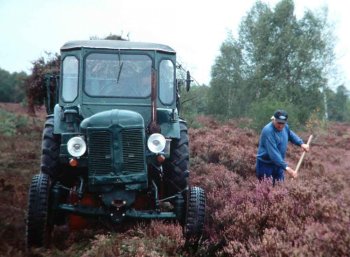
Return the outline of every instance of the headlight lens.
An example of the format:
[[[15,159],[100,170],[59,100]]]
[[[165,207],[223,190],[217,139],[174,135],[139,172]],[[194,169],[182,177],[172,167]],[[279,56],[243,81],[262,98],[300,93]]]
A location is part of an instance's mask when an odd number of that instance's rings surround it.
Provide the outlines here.
[[[67,144],[67,149],[70,155],[71,155],[74,157],[79,157],[83,155],[86,151],[86,144],[83,138],[78,136],[70,139],[69,140]]]
[[[158,133],[153,133],[149,138],[147,144],[150,151],[154,153],[159,153],[163,151],[166,145],[166,140],[164,136]]]

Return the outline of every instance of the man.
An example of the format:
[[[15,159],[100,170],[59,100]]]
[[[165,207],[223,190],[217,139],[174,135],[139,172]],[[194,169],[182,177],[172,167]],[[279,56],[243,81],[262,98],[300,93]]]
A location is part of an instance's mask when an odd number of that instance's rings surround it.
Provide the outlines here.
[[[256,169],[256,174],[259,180],[266,178],[272,178],[274,185],[276,180],[279,181],[283,181],[285,171],[294,178],[297,178],[297,173],[284,161],[287,149],[288,141],[290,141],[294,144],[300,146],[305,151],[309,151],[309,146],[303,142],[303,140],[290,130],[288,124],[287,125],[288,116],[287,112],[283,110],[277,110],[272,117],[272,121],[263,128],[259,141],[259,145],[257,154]]]

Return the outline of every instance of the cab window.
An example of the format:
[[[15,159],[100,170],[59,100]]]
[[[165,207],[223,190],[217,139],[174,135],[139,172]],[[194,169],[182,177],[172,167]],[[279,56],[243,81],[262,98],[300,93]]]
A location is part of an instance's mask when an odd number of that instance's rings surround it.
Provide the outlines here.
[[[162,60],[160,64],[159,71],[159,95],[160,101],[164,104],[172,104],[174,100],[174,86],[175,82],[174,75],[174,65],[172,61],[168,60]]]
[[[63,63],[63,72],[62,77],[63,75],[62,86],[62,97],[63,101],[67,102],[71,102],[75,100],[78,94],[78,63],[78,59],[74,56],[68,56],[64,58]]]

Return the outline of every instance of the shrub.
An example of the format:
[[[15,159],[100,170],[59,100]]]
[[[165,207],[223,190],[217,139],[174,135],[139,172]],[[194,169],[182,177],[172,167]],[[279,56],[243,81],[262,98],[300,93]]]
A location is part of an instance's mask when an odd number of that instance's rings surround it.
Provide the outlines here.
[[[289,115],[288,122],[294,130],[295,129],[300,128],[304,122],[304,118],[300,117],[300,111],[298,107],[290,103],[277,101],[275,99],[267,98],[262,99],[262,100],[254,102],[251,107],[249,111],[249,115],[252,119],[251,128],[259,132],[260,132],[263,127],[269,122],[272,115],[278,109],[282,109],[286,110]]]
[[[204,241],[197,252],[197,256],[346,256],[350,249],[349,239],[350,217],[349,177],[345,168],[347,161],[341,157],[346,155],[345,146],[350,132],[345,125],[331,124],[328,133],[315,134],[314,144],[311,145],[311,151],[304,160],[298,179],[291,181],[287,175],[285,183],[280,183],[273,187],[270,179],[259,183],[254,175],[255,155],[257,147],[258,135],[248,129],[241,129],[234,121],[221,125],[212,121],[206,123],[205,127],[190,130],[192,159],[191,176],[191,183],[201,186],[205,189],[207,198],[207,211]],[[287,157],[288,161],[295,165],[301,154],[298,147],[290,147]],[[337,131],[343,131],[339,136]],[[344,148],[340,150],[337,145]]]
[[[254,170],[256,149],[259,135],[250,129],[242,128],[240,121],[232,121],[222,124],[210,118],[202,117],[198,121],[202,124],[200,128],[189,130],[191,153],[191,169],[190,182],[192,186],[199,186],[205,189],[207,201],[206,218],[204,234],[196,248],[185,248],[181,226],[176,223],[156,221],[138,224],[122,224],[123,231],[112,232],[108,229],[83,230],[78,233],[71,233],[65,241],[66,236],[56,237],[61,239],[53,249],[35,252],[36,256],[222,256],[347,256],[350,251],[350,178],[348,174],[349,163],[347,146],[350,135],[349,124],[329,124],[327,133],[317,134],[311,146],[311,152],[306,155],[297,179],[291,180],[287,175],[284,183],[279,183],[273,187],[270,179],[258,183]],[[24,251],[24,211],[30,178],[28,169],[39,167],[37,162],[40,150],[40,134],[37,130],[34,137],[26,133],[18,140],[15,136],[1,139],[8,139],[1,146],[0,163],[4,171],[0,175],[0,192],[3,210],[8,210],[12,205],[11,212],[1,211],[0,235],[4,235],[0,247],[1,256],[21,256]],[[301,153],[299,148],[290,147],[286,160],[294,167]],[[17,145],[26,146],[16,150],[14,158],[8,158],[10,152]]]
[[[23,116],[13,114],[9,112],[2,110],[0,110],[0,134],[8,137],[11,136],[15,135],[18,131],[19,130],[27,126],[28,120],[29,119]]]

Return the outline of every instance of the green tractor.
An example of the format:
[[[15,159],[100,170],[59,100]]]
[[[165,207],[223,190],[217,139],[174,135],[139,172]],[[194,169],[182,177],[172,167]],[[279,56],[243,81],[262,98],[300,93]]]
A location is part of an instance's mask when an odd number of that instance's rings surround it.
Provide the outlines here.
[[[79,229],[91,220],[120,224],[126,220],[147,220],[151,219],[176,220],[182,225],[186,239],[199,239],[202,233],[205,215],[205,191],[199,187],[188,186],[189,166],[189,156],[188,135],[186,122],[179,117],[179,87],[184,84],[188,91],[190,84],[190,76],[188,71],[186,79],[176,79],[176,53],[171,47],[159,44],[112,40],[69,41],[61,49],[61,59],[60,76],[49,77],[48,81],[56,80],[59,89],[54,97],[48,86],[46,103],[48,114],[43,131],[41,165],[40,173],[33,176],[29,192],[26,232],[27,247],[37,247],[48,246],[53,229],[57,225],[68,224],[71,229]]]

